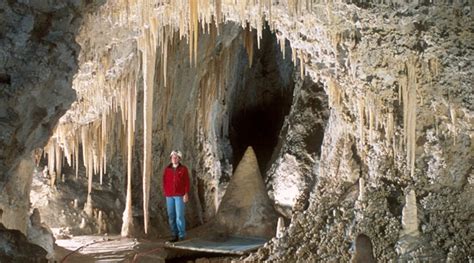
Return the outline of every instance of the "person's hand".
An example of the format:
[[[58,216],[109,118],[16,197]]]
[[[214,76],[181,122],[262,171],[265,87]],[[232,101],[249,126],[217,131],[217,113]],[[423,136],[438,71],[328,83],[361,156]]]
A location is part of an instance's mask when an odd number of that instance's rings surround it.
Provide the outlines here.
[[[186,204],[189,200],[187,192],[183,197],[184,204],[185,202]]]

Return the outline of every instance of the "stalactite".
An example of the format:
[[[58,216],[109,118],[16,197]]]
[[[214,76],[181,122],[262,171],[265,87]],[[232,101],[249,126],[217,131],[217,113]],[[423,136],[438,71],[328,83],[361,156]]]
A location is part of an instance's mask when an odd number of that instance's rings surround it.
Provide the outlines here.
[[[400,90],[401,94],[399,92],[399,98],[401,97],[403,102],[404,130],[404,143],[406,147],[407,157],[407,167],[409,170],[412,177],[414,176],[415,160],[416,138],[416,101],[417,79],[417,66],[418,61],[412,57],[405,64],[405,68],[406,74],[405,81],[402,81]]]
[[[373,143],[374,140],[373,136],[374,130],[375,116],[374,104],[375,106],[373,95],[373,93],[369,92],[366,96],[367,104],[366,102],[367,108],[366,106],[367,112],[367,118],[369,125],[369,142],[372,143]]]
[[[217,30],[218,32],[219,30],[219,25],[222,21],[222,0],[215,0],[215,23]]]
[[[296,65],[297,49],[293,47],[291,47],[292,54],[291,61],[294,62],[292,63]]]
[[[305,72],[304,55],[302,50],[300,48],[299,52],[300,68],[300,78],[303,79],[304,79]]]
[[[75,178],[78,179],[79,169],[79,140],[77,134],[75,134],[74,139],[74,145],[75,152],[74,150],[75,160]]]
[[[84,211],[89,215],[92,215],[92,201],[91,197],[92,187],[92,166],[91,159],[92,161],[90,150],[89,131],[88,130],[89,126],[82,126],[81,129],[81,141],[83,152],[83,161],[84,165],[86,168],[86,175],[88,179],[88,187],[86,203],[84,207]]]
[[[238,1],[239,16],[242,20],[242,26],[244,26],[244,19],[243,19],[245,16],[245,12],[247,5],[247,0],[241,0],[243,1]]]
[[[451,104],[449,107],[450,116],[451,120],[451,124],[452,126],[451,128],[451,132],[453,136],[453,143],[455,146],[457,141],[456,123],[457,121],[456,110],[455,106]]]
[[[261,40],[263,36],[263,28],[264,26],[263,21],[263,17],[258,17],[257,20],[256,24],[257,36],[257,48],[260,49],[261,45]],[[261,13],[261,7],[260,5],[260,9],[259,13]]]
[[[283,58],[284,59],[285,59],[286,53],[286,38],[282,36],[278,36],[277,34],[277,40],[280,45],[280,50],[282,54]]]
[[[144,153],[142,185],[143,187],[143,199],[144,221],[144,227],[145,233],[148,233],[149,207],[149,202],[150,182],[152,174],[152,129],[153,125],[152,121],[153,111],[153,93],[155,73],[156,51],[156,43],[158,31],[156,23],[152,23],[149,29],[146,29],[143,39],[139,43],[139,48],[142,53],[142,62],[144,85],[144,102],[143,106],[144,126]],[[162,55],[163,67],[166,68],[166,51]],[[164,69],[163,77],[166,84],[166,70]],[[163,34],[166,44],[167,37],[165,33]],[[167,49],[166,45],[162,49],[163,50]],[[130,158],[128,162],[132,162]],[[122,235],[124,234],[122,230]]]
[[[387,118],[385,124],[386,122],[385,129],[385,134],[389,144],[391,144],[394,155],[395,157],[396,145],[394,133],[395,131],[395,126],[393,110],[392,108],[389,108],[389,112],[387,114]]]
[[[50,180],[50,184],[52,188],[55,184],[56,176],[55,170],[54,172],[55,166],[55,152],[56,146],[55,148],[56,140],[53,138],[52,138],[47,145],[45,151],[43,152],[47,153],[48,157],[48,165]]]
[[[55,176],[54,181],[55,181],[58,176],[61,178],[62,172],[62,161],[63,153],[58,143],[55,143]],[[54,182],[52,183],[54,186]]]
[[[199,9],[198,0],[189,0],[189,11],[190,15],[189,22],[189,49],[190,63],[192,67],[194,61],[194,65],[196,65],[197,61],[197,55],[198,33],[199,33],[198,28],[199,23],[198,20],[198,15]]]
[[[131,236],[133,229],[132,204],[132,166],[132,153],[133,147],[135,126],[136,110],[136,86],[135,88],[136,81],[133,81],[130,85],[128,91],[128,102],[126,106],[127,116],[127,135],[126,133],[127,141],[127,185],[126,200],[126,204],[122,219],[122,224],[121,235],[124,237]]]
[[[162,45],[164,50],[162,54],[163,58],[162,57],[163,65],[163,84],[166,88],[167,84],[167,76],[168,58],[168,42],[170,37],[172,37],[172,32],[171,34],[169,34],[165,27],[165,30],[163,30],[164,34],[164,42]]]
[[[243,34],[244,38],[244,46],[247,52],[248,57],[249,61],[249,68],[251,68],[253,63],[254,50],[253,49],[254,42],[253,41],[253,34],[251,30],[250,25],[247,24],[247,26],[244,30]]]
[[[361,144],[364,145],[365,143],[365,133],[364,135],[365,125],[365,99],[361,98],[358,98],[358,102],[357,104],[358,108],[359,120],[359,135]]]
[[[341,106],[342,96],[342,91],[341,89],[335,81],[336,80],[330,79],[329,79],[327,83],[328,90],[327,92],[329,96],[329,100],[330,106],[334,108],[338,108]]]
[[[430,60],[429,58],[428,64],[430,72],[433,78],[437,77],[440,73],[441,69],[441,64],[438,58],[431,58]]]
[[[106,154],[107,134],[107,130],[108,132],[107,125],[107,112],[102,114],[101,123],[101,135],[100,137],[101,141],[100,148],[99,152],[100,152],[99,156],[100,164],[100,183],[102,186],[103,182],[103,175],[105,172],[106,168]]]

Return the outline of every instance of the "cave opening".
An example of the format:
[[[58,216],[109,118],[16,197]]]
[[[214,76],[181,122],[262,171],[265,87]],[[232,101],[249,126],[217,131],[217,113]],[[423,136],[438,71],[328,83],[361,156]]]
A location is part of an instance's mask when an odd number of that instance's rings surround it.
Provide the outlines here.
[[[239,78],[232,97],[233,103],[230,119],[229,137],[233,152],[232,159],[233,168],[237,166],[248,146],[252,146],[257,156],[260,170],[263,176],[271,163],[272,155],[278,143],[278,139],[285,117],[289,113],[293,98],[294,80],[293,74],[294,65],[290,58],[291,50],[288,42],[286,46],[286,57],[282,53],[275,34],[265,27],[259,50],[254,40],[254,54],[251,68],[249,65],[249,59],[244,50],[240,65]]]

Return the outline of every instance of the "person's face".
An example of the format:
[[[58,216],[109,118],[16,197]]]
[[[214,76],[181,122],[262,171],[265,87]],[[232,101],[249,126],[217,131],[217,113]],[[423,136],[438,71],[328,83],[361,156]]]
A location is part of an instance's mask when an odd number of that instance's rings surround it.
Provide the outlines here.
[[[171,156],[171,160],[172,164],[176,165],[177,164],[179,163],[180,159],[180,157],[178,155],[174,154]]]

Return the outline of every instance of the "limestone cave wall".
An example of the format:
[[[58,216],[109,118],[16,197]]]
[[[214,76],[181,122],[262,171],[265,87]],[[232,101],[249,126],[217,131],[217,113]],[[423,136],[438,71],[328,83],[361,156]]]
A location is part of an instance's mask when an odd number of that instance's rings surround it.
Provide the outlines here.
[[[75,37],[82,23],[82,16],[99,5],[99,1],[1,1],[0,6],[0,123],[1,128],[0,145],[0,209],[4,211],[2,222],[6,227],[20,230],[25,234],[30,206],[29,196],[33,167],[33,150],[39,147],[43,147],[50,137],[58,120],[69,108],[75,97],[75,92],[71,89],[73,77],[78,68],[77,59],[81,47],[75,42]]]

